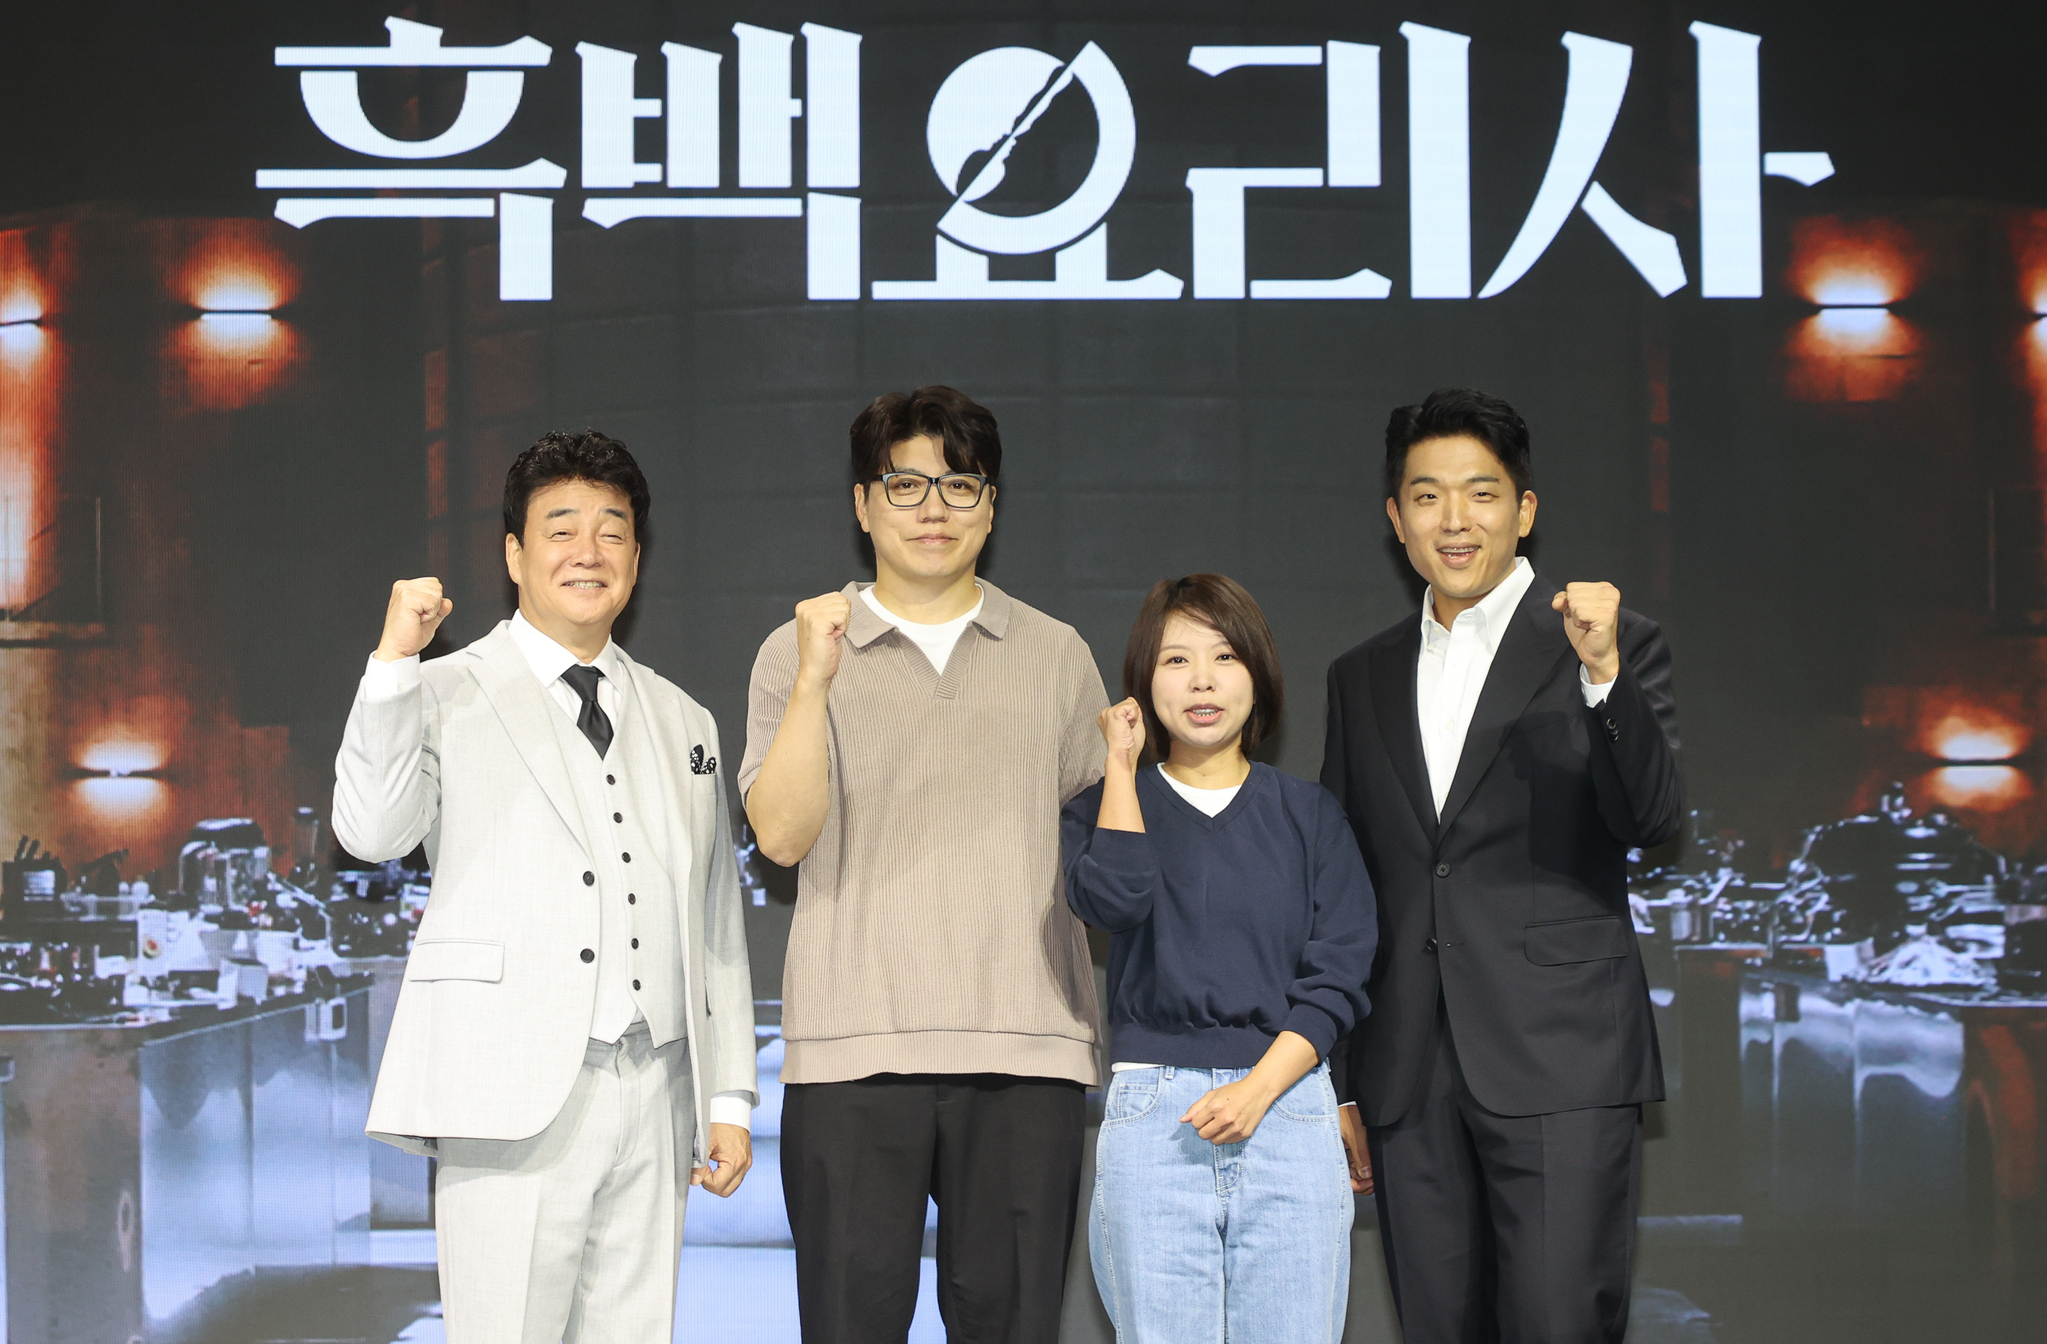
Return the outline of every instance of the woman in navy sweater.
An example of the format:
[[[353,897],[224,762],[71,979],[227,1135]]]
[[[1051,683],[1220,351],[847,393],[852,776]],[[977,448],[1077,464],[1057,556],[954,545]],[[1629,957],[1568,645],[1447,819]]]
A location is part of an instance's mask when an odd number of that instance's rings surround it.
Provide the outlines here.
[[[1066,805],[1061,825],[1070,905],[1085,921],[1112,932],[1109,1022],[1113,1064],[1098,1149],[1089,1238],[1095,1275],[1121,1344],[1227,1339],[1233,1344],[1335,1344],[1342,1332],[1348,1285],[1352,1190],[1325,1056],[1369,1009],[1364,989],[1378,937],[1373,888],[1342,808],[1324,789],[1246,758],[1277,724],[1283,691],[1273,638],[1258,605],[1240,585],[1216,574],[1160,582],[1147,597],[1129,641],[1122,684],[1127,698],[1100,715],[1108,753],[1105,779]],[[1155,769],[1139,766],[1147,743],[1166,757]]]

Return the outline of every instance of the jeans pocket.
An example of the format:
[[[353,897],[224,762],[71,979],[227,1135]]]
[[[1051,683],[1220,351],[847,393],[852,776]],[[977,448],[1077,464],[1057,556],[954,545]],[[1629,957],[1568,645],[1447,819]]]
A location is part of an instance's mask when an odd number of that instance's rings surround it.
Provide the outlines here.
[[[1114,1072],[1104,1098],[1103,1127],[1141,1118],[1157,1106],[1163,1069],[1147,1068]]]
[[[1337,1103],[1326,1065],[1321,1065],[1299,1080],[1275,1102],[1274,1109],[1292,1119],[1312,1121],[1332,1121],[1337,1114]]]

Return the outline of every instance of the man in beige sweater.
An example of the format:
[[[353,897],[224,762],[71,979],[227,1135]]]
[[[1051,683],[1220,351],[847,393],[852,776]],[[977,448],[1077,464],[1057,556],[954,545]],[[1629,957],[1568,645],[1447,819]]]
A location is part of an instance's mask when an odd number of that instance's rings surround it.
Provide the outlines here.
[[[878,581],[807,600],[761,647],[752,675],[746,757],[738,781],[763,855],[801,870],[785,970],[782,1162],[805,1344],[900,1344],[914,1312],[927,1195],[938,1203],[938,1299],[950,1341],[1054,1344],[1083,1159],[1083,1090],[1097,1081],[1098,1012],[1085,930],[1063,901],[1058,824],[1060,806],[1102,776],[1103,746],[1095,722],[1107,699],[1090,651],[1077,633],[976,578],[976,563],[992,527],[1002,447],[993,415],[951,387],[878,397],[851,425],[854,514],[873,541]]]

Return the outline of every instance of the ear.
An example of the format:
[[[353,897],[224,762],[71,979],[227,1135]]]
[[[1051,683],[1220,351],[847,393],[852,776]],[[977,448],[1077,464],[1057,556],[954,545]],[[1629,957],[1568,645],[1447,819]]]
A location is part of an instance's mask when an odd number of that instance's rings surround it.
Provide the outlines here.
[[[638,572],[642,551],[641,544],[635,542],[631,565],[630,576],[632,582],[637,583]]]
[[[1397,499],[1389,496],[1386,501],[1386,509],[1387,515],[1395,531],[1397,539],[1404,545],[1407,541]]]
[[[863,532],[871,532],[867,515],[868,493],[867,486],[856,482],[853,487],[853,499],[856,518]]]
[[[1521,497],[1518,515],[1518,537],[1525,538],[1530,535],[1537,512],[1537,497],[1533,491],[1524,491]]]
[[[517,587],[520,582],[520,562],[524,552],[518,535],[507,532],[505,540],[505,559],[509,578]]]

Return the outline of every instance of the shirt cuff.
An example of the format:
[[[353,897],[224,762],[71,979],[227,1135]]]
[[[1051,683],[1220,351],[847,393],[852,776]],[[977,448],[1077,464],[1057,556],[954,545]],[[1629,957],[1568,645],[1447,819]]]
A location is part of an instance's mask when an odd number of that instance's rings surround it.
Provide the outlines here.
[[[414,655],[389,662],[381,661],[373,655],[369,658],[361,684],[362,699],[369,702],[380,702],[398,698],[417,689],[422,681],[420,655]]]
[[[707,1110],[707,1122],[711,1124],[729,1124],[750,1130],[752,1106],[746,1092],[728,1092],[713,1095],[709,1100]]]
[[[1601,684],[1593,684],[1589,678],[1589,670],[1580,664],[1580,687],[1585,703],[1588,707],[1597,708],[1607,699],[1618,678]]]

